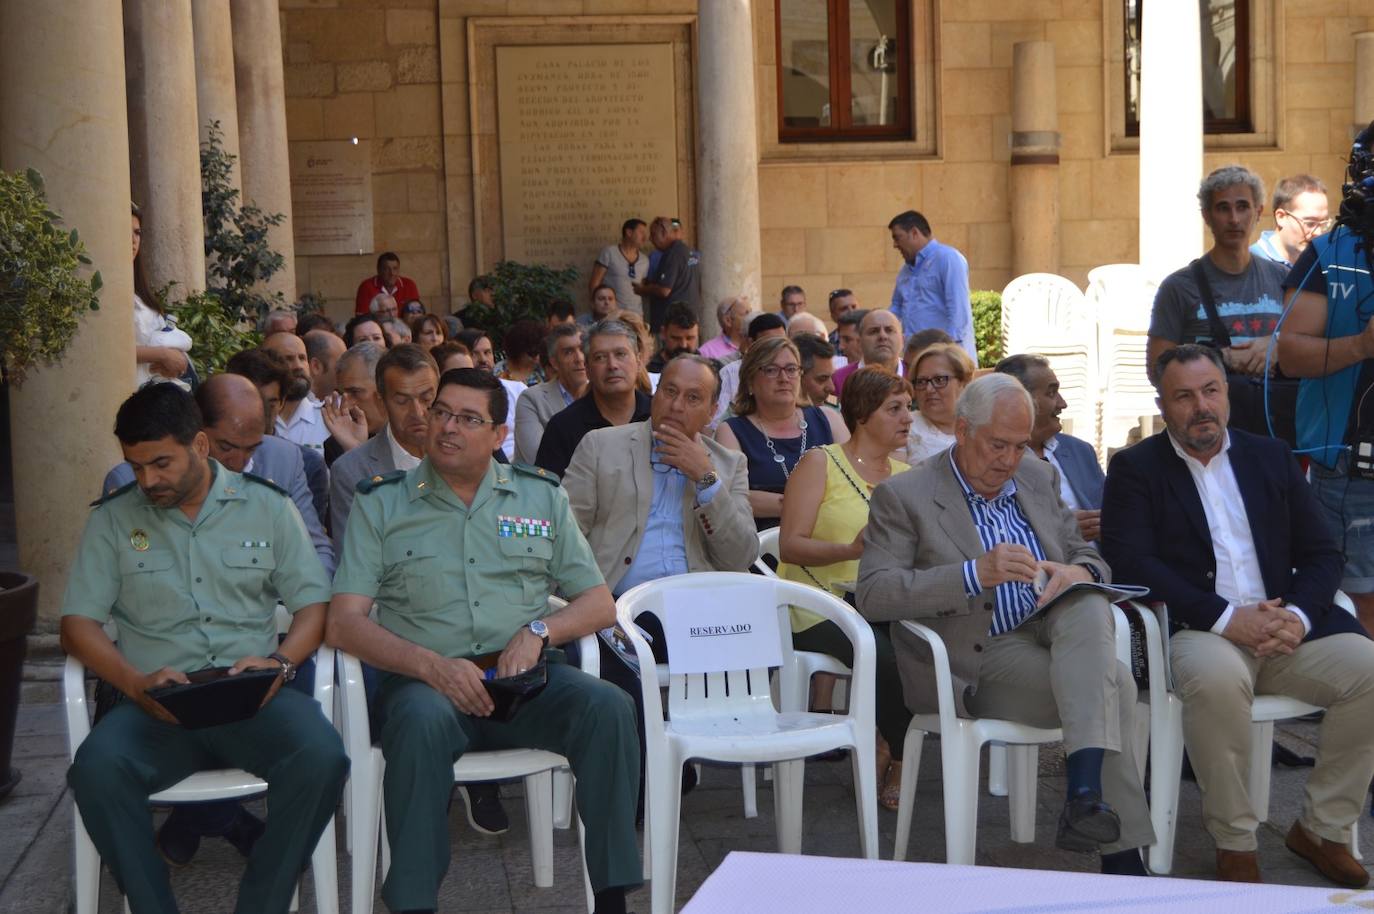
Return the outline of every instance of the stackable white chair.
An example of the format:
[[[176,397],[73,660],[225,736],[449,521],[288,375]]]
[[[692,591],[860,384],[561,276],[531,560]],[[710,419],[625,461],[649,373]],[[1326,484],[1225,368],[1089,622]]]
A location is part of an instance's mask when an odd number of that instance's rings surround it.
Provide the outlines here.
[[[1097,369],[1102,405],[1099,457],[1105,456],[1108,450],[1125,444],[1131,431],[1139,425],[1141,416],[1157,416],[1156,393],[1147,376],[1146,367],[1147,334],[1158,281],[1137,264],[1112,264],[1090,270],[1087,297],[1089,313],[1097,325]]]
[[[267,782],[241,769],[222,769],[198,772],[148,798],[151,805],[251,798],[268,792]],[[75,914],[98,914],[101,859],[83,824],[79,810],[73,804],[75,859]],[[63,674],[63,691],[68,730],[70,755],[72,759],[92,728],[87,702],[84,664],[68,655]],[[334,817],[330,817],[311,857],[317,909],[321,914],[335,914],[339,911]],[[323,644],[315,654],[314,696],[327,720],[332,722],[334,678],[334,651]],[[277,615],[279,631],[289,629],[290,618],[279,605]],[[292,911],[298,910],[299,886],[290,906]],[[105,628],[113,639],[115,635],[112,623]],[[125,911],[130,910],[125,899]]]
[[[1097,438],[1097,406],[1100,396],[1097,374],[1097,340],[1096,319],[1091,313],[1083,293],[1073,282],[1057,274],[1033,273],[1017,277],[1002,291],[1002,340],[1005,354],[1034,353],[1046,357],[1055,372],[1068,407],[1061,417],[1067,431],[1093,443]]]
[[[936,676],[938,714],[916,714],[908,728],[904,749],[904,763],[893,860],[905,860],[925,733],[940,733],[946,836],[946,863],[972,865],[975,859],[980,751],[983,743],[989,743],[989,793],[1009,797],[1011,838],[1018,843],[1034,842],[1039,745],[1062,740],[1060,728],[1039,728],[996,718],[959,718],[947,650],[939,635],[924,625],[906,620],[900,623],[930,644]],[[1123,610],[1113,605],[1117,659],[1130,667],[1130,631]],[[1132,736],[1142,777],[1147,738],[1151,736],[1152,716],[1137,709],[1137,731]]]
[[[1152,736],[1150,810],[1157,843],[1150,847],[1149,866],[1152,872],[1163,875],[1171,872],[1177,825],[1178,803],[1184,747],[1181,700],[1175,696],[1168,659],[1168,610],[1164,603],[1157,603],[1153,612],[1137,604],[1143,615],[1157,615],[1161,636],[1150,646],[1151,696],[1157,725]],[[1304,716],[1322,709],[1287,696],[1277,695],[1255,695],[1252,705],[1251,720],[1251,766],[1248,778],[1248,794],[1258,821],[1268,820],[1274,722]],[[1360,860],[1357,819],[1351,830],[1350,849],[1353,856]],[[1354,606],[1345,594],[1338,591],[1334,602],[1354,615]],[[1154,685],[1159,681],[1158,696]]]
[[[878,849],[876,797],[874,690],[875,652],[871,629],[846,603],[814,587],[752,574],[714,572],[675,576],[641,584],[622,595],[616,604],[619,623],[629,636],[643,669],[655,663],[649,646],[632,622],[641,612],[653,612],[668,626],[667,606],[694,597],[720,604],[723,594],[733,594],[754,611],[753,622],[766,635],[776,636],[783,661],[782,694],[791,693],[797,665],[784,662],[791,649],[789,606],[796,605],[819,614],[838,625],[854,645],[855,656],[849,713],[842,715],[776,710],[771,696],[769,667],[765,665],[722,669],[701,673],[670,674],[666,710],[656,682],[642,681],[646,740],[646,854],[651,875],[651,907],[654,914],[668,914],[673,908],[678,850],[681,768],[691,758],[737,763],[774,764],[774,800],[780,849],[786,853],[800,853],[805,758],[833,749],[850,749],[863,856],[876,860]]]
[[[374,743],[370,729],[360,661],[340,650],[338,656],[344,718],[342,730],[352,765],[348,789],[351,796],[351,816],[348,822],[353,856],[352,879],[352,912],[362,914],[372,911],[375,888],[377,847],[380,835],[383,879],[390,868],[390,850],[384,827],[382,785],[385,763],[380,746]],[[466,751],[454,765],[455,782],[474,782],[522,778],[530,837],[533,884],[544,889],[553,885],[553,830],[555,823],[555,782],[565,774],[570,762],[561,754],[537,749]],[[599,678],[599,654],[596,636],[588,635],[579,640],[581,670]],[[592,910],[592,893],[583,868],[588,910]],[[557,609],[566,603],[550,596],[550,608]]]

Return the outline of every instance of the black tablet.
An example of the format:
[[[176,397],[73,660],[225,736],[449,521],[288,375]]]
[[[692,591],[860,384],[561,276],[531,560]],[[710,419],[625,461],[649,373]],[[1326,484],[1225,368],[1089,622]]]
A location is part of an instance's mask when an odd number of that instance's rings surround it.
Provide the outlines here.
[[[236,722],[252,717],[256,713],[281,671],[276,668],[249,670],[230,676],[228,667],[215,667],[188,673],[189,684],[176,684],[148,690],[147,694],[170,711],[186,729],[199,729]]]

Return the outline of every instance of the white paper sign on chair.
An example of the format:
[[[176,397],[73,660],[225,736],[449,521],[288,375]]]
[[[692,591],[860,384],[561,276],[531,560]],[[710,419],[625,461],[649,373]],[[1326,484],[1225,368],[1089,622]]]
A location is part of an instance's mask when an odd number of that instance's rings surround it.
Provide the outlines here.
[[[782,665],[778,609],[771,599],[759,599],[765,588],[751,586],[711,589],[708,600],[701,590],[671,589],[663,593],[663,616],[661,620],[669,649],[669,672],[675,675],[728,671]]]

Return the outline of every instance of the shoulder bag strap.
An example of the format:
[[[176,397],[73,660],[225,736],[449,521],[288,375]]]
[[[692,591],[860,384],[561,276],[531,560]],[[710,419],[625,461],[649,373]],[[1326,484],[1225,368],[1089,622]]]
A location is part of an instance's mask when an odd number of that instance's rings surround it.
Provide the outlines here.
[[[1191,262],[1190,266],[1192,275],[1197,285],[1203,306],[1207,314],[1213,337],[1214,345],[1220,348],[1231,348],[1232,342],[1229,333],[1219,316],[1211,287],[1204,270],[1200,258]]]

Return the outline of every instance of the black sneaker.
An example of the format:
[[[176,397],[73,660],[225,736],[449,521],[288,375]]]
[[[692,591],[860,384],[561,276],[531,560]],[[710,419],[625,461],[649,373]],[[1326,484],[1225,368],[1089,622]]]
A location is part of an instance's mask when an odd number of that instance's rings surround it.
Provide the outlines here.
[[[459,785],[458,790],[462,795],[466,804],[468,821],[472,828],[486,835],[499,835],[509,831],[509,820],[500,800],[498,784],[489,782]]]
[[[188,818],[185,807],[175,805],[156,833],[156,844],[161,855],[167,863],[175,867],[188,866],[199,849],[200,837],[193,828],[189,827]]]

